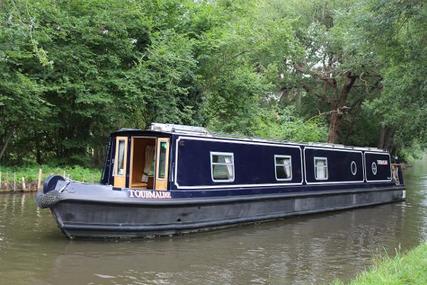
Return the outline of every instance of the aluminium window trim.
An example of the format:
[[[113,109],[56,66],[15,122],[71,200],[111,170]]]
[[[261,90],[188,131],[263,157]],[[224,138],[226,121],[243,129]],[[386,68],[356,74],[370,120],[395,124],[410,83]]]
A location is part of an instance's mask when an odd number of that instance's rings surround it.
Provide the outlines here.
[[[235,170],[234,157],[234,153],[230,152],[210,152],[210,160],[211,176],[211,180],[216,183],[233,182],[235,181]],[[227,166],[231,165],[232,169],[232,177],[228,179],[215,179],[213,169],[214,169],[214,165],[223,165]],[[215,162],[213,162],[213,157],[214,155],[225,156],[230,156],[231,158],[231,163]]]
[[[314,176],[315,180],[322,181],[328,180],[329,178],[328,157],[315,157],[313,158],[314,164]],[[321,168],[326,169],[326,173],[325,171],[326,176],[322,178],[318,178],[317,175],[317,166],[316,161],[324,161],[327,163]]]
[[[290,155],[274,155],[274,168],[276,181],[291,181],[293,177],[292,166],[292,156]],[[277,175],[277,166],[281,166],[285,167],[285,164],[277,164],[277,158],[282,158],[289,159],[290,169],[290,177],[288,178],[278,178]]]

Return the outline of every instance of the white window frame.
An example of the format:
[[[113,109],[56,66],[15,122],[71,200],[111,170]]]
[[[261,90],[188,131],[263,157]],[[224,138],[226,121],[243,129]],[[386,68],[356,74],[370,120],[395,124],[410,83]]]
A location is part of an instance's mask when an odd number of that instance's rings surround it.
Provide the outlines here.
[[[292,156],[288,155],[274,155],[274,168],[276,181],[291,181],[293,177],[292,166]],[[289,159],[290,167],[290,177],[288,178],[278,178],[277,175],[277,166],[285,166],[285,164],[277,164],[277,158],[280,158]]]
[[[327,157],[315,157],[313,158],[314,164],[314,176],[315,180],[328,180],[329,176],[328,160]],[[326,171],[326,177],[324,178],[318,178],[317,175],[317,166],[316,161],[319,161],[317,160],[321,160],[326,162],[326,167],[325,165]]]
[[[210,152],[210,160],[211,174],[211,178],[213,182],[217,183],[230,182],[234,182],[235,178],[235,170],[234,157],[234,153],[224,152]],[[232,178],[230,179],[224,180],[226,179],[215,179],[214,176],[213,171],[214,165],[225,165],[227,166],[231,164],[229,163],[223,163],[213,162],[213,156],[215,155],[220,155],[227,156],[231,156],[232,176]]]

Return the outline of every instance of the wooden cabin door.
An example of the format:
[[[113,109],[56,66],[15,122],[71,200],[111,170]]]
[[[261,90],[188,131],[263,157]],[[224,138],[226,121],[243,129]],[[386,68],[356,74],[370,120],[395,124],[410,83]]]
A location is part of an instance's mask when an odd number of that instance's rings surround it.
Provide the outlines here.
[[[127,152],[128,138],[126,137],[116,137],[116,145],[114,165],[114,186],[117,187],[126,187],[126,183],[127,161]]]
[[[156,156],[157,160],[156,165],[156,174],[155,189],[158,190],[167,190],[168,177],[169,155],[169,139],[167,138],[158,138],[157,143],[157,151]]]

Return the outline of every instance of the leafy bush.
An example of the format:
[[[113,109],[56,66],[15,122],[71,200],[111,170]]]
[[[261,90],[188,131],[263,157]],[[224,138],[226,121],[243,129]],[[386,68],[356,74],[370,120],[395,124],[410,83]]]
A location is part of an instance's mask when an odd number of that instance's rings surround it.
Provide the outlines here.
[[[12,183],[15,175],[17,183],[20,183],[22,178],[23,177],[27,183],[36,182],[38,179],[39,169],[42,169],[42,180],[48,177],[47,176],[55,174],[64,176],[73,180],[85,182],[99,182],[101,176],[101,172],[99,169],[91,168],[86,168],[78,166],[74,166],[60,167],[45,165],[32,165],[34,166],[14,167],[8,167],[0,166],[0,170],[2,177],[2,183]]]

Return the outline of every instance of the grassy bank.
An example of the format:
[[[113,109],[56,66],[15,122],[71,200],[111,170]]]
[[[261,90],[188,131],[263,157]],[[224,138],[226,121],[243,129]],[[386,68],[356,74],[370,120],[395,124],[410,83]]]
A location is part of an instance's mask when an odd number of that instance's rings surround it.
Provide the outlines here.
[[[46,165],[33,165],[35,166],[15,167],[8,167],[0,166],[0,190],[19,191],[24,190],[31,191],[36,190],[40,171],[41,169],[41,180],[44,181],[44,179],[50,175],[55,174],[61,175],[77,181],[88,182],[98,182],[101,176],[101,170],[94,168],[87,168],[76,166],[58,167]]]
[[[369,270],[360,274],[352,281],[348,285],[376,285],[381,284],[394,285],[423,284],[427,284],[427,242],[421,245],[403,255],[399,253],[394,257],[385,256],[385,257],[379,258]],[[333,285],[341,285],[346,283],[339,281],[335,281]]]

